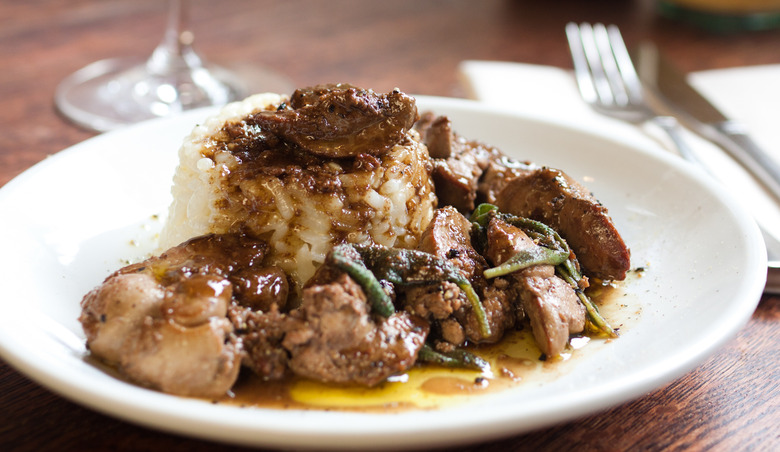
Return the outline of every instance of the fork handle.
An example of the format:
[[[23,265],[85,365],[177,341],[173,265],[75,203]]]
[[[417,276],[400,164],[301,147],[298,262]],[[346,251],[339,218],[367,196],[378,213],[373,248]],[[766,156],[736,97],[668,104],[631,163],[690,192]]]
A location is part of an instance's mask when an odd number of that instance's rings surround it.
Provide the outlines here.
[[[706,169],[707,167],[693,152],[682,134],[682,130],[677,119],[671,116],[656,116],[650,121],[666,132],[682,157],[686,160],[699,166],[702,168]]]

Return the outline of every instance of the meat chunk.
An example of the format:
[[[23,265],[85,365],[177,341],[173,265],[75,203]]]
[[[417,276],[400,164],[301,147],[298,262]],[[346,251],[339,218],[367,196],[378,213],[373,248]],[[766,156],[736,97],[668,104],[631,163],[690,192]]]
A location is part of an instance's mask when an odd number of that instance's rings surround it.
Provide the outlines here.
[[[441,337],[443,341],[436,344],[438,350],[445,351],[450,351],[456,348],[457,346],[465,343],[467,338],[463,327],[453,316],[442,320],[438,323],[440,330]]]
[[[515,170],[513,178],[505,183],[496,196],[495,203],[501,211],[538,220],[548,225],[560,233],[577,255],[585,273],[594,277],[607,280],[623,280],[630,267],[630,250],[623,241],[605,207],[584,187],[560,170],[543,167],[534,167],[523,171]]]
[[[445,259],[453,264],[469,279],[475,275],[477,271],[485,267],[484,260],[471,245],[470,233],[472,224],[452,206],[447,206],[436,210],[430,223],[422,235],[416,249],[432,254],[441,259]],[[406,299],[406,309],[415,314],[427,318],[441,320],[452,316],[457,312],[463,312],[469,310],[465,296],[455,283],[444,281],[442,283],[428,286],[410,288],[407,292]]]
[[[449,158],[452,154],[455,137],[452,128],[451,122],[447,116],[436,116],[431,112],[424,112],[414,128],[420,133],[422,141],[428,149],[430,157],[434,158],[443,159]]]
[[[290,314],[291,323],[282,344],[290,353],[289,366],[296,374],[322,381],[340,383],[354,383],[370,386],[376,385],[393,375],[405,371],[413,365],[428,333],[428,323],[405,312],[396,313],[385,319],[371,317],[365,295],[359,285],[344,273],[340,278],[329,284],[309,286],[304,290],[302,305]]]
[[[287,275],[279,266],[269,266],[260,269],[252,268],[239,270],[231,274],[230,280],[234,287],[235,296],[243,305],[259,311],[269,311],[273,309],[284,310],[287,305],[289,293],[289,283]]]
[[[482,175],[478,184],[477,191],[477,198],[482,202],[495,204],[498,193],[505,187],[508,182],[517,177],[534,168],[530,163],[518,162],[505,156],[502,156],[498,158],[490,161]]]
[[[572,287],[556,275],[553,265],[535,265],[511,274],[519,287],[520,299],[529,319],[535,340],[540,349],[548,356],[557,356],[565,348],[569,341],[570,334],[583,331],[585,324],[585,310]],[[496,265],[501,264],[522,250],[537,246],[522,230],[494,217],[488,224],[487,238],[487,258]]]
[[[450,158],[445,161],[434,161],[432,176],[437,195],[439,207],[448,206],[453,206],[463,213],[469,212],[475,208],[477,179],[482,173],[475,164],[473,157],[470,153],[463,153]]]
[[[511,301],[513,295],[501,279],[488,282],[482,274],[488,266],[483,256],[474,249],[471,242],[471,222],[450,205],[437,210],[422,236],[418,245],[418,249],[447,260],[460,270],[470,282],[479,296],[491,331],[489,337],[483,337],[477,317],[461,290],[454,284],[446,282],[428,287],[412,288],[407,293],[406,309],[415,314],[428,318],[438,320],[444,340],[450,341],[460,337],[464,340],[453,345],[461,345],[465,339],[475,343],[499,341],[506,331],[514,326],[518,316]],[[458,331],[451,320],[455,320],[463,331]],[[503,285],[499,289],[495,284]]]
[[[87,345],[93,355],[116,367],[127,377],[140,384],[174,394],[190,396],[217,396],[225,394],[235,382],[240,366],[240,356],[238,348],[230,336],[233,328],[225,315],[231,292],[224,280],[203,276],[165,286],[161,285],[150,271],[140,271],[135,273],[114,274],[100,286],[87,294],[82,302],[81,322],[87,337]]]
[[[258,286],[263,278],[253,276],[252,271],[262,275],[274,274],[273,270],[262,266],[266,243],[241,235],[208,235],[190,240],[146,261],[125,267],[112,274],[99,286],[87,294],[82,301],[82,312],[79,319],[87,337],[87,345],[94,356],[117,367],[119,371],[137,383],[166,392],[180,395],[209,397],[223,395],[230,389],[238,376],[243,354],[241,343],[235,334],[233,323],[228,317],[228,311],[242,296],[253,303],[258,293],[268,292]],[[255,281],[235,291],[232,279],[240,273],[240,280]],[[254,294],[247,292],[247,287],[254,290]],[[274,306],[282,302],[278,298]]]
[[[439,320],[448,318],[461,308],[464,302],[461,291],[456,284],[449,281],[444,281],[439,284],[413,287],[407,290],[406,303],[406,309],[410,312],[424,318]]]
[[[235,329],[235,334],[239,338],[243,351],[242,364],[253,371],[256,375],[266,380],[279,380],[288,374],[289,353],[281,346],[290,323],[287,316],[279,311],[277,307],[273,306],[265,312],[237,305],[233,305],[229,310],[229,318]]]
[[[583,332],[585,323],[585,310],[570,285],[558,277],[545,274],[537,275],[528,272],[522,277],[521,299],[531,324],[532,331],[536,342],[540,349],[549,357],[557,356],[562,352],[568,343],[571,334]]]
[[[138,266],[143,267],[149,267],[160,277],[163,282],[168,282],[197,273],[208,274],[215,274],[230,277],[240,269],[259,269],[267,250],[267,243],[242,234],[208,234],[188,240],[181,244],[167,250],[159,256],[138,264],[121,269],[119,273],[135,272]]]
[[[263,265],[263,260],[267,250],[267,243],[242,234],[207,234],[187,241],[166,251],[158,258],[150,259],[140,265],[152,267],[153,272],[161,277],[163,283],[197,274],[213,274],[222,276],[229,281],[232,286],[234,299],[240,304],[260,310],[270,310],[273,305],[283,310],[287,304],[289,293],[289,284],[287,276],[280,267]],[[119,270],[121,272],[133,271],[132,267]]]
[[[477,201],[496,204],[502,211],[542,221],[560,233],[580,257],[580,262],[590,276],[610,280],[622,280],[630,266],[630,252],[617,231],[605,207],[583,186],[561,171],[512,160],[496,148],[474,141],[467,140],[453,132],[447,117],[437,117],[425,112],[415,126],[434,159],[433,179],[440,207],[451,205],[465,215],[473,210]]]
[[[443,259],[447,259],[457,267],[470,279],[486,266],[485,259],[473,248],[471,240],[472,223],[452,206],[446,206],[435,211],[432,219],[428,226],[421,236],[417,248]]]
[[[415,100],[398,90],[383,94],[345,84],[329,84],[296,90],[291,97],[289,108],[281,108],[276,111],[261,111],[246,120],[248,125],[259,127],[265,134],[265,140],[278,140],[320,156],[336,158],[357,156],[361,154],[382,155],[402,140],[418,118]]]
[[[522,311],[517,310],[514,303],[515,291],[502,290],[491,284],[486,284],[479,289],[480,299],[486,315],[486,319],[492,333],[486,337],[482,336],[477,318],[472,311],[457,311],[454,316],[463,327],[468,340],[473,343],[495,343],[502,339],[505,333],[514,327],[518,318],[522,318]]]
[[[452,206],[462,213],[467,214],[474,209],[477,196],[477,188],[479,179],[491,160],[498,157],[499,150],[475,141],[469,141],[453,132],[450,120],[445,116],[436,117],[426,112],[414,127],[420,132],[423,143],[429,148],[429,153],[434,159],[434,168],[431,176],[433,180],[439,202],[439,207]]]

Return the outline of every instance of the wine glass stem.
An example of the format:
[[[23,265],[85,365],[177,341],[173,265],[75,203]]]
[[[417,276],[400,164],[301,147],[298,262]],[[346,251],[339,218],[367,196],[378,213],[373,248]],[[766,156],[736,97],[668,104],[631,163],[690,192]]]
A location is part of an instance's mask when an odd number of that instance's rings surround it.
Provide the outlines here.
[[[170,75],[180,72],[202,67],[203,63],[199,56],[192,50],[193,34],[189,29],[188,8],[182,3],[187,0],[169,0],[169,9],[166,29],[162,40],[147,61],[147,68],[151,73],[159,75]]]

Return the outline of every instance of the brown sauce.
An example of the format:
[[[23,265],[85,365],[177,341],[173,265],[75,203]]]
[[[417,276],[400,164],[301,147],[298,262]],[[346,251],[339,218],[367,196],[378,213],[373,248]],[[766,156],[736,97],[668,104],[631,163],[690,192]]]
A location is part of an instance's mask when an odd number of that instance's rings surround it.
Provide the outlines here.
[[[463,403],[483,395],[513,388],[531,389],[574,371],[575,364],[613,340],[585,337],[573,337],[570,347],[559,357],[545,360],[535,343],[529,326],[522,329],[510,332],[498,344],[470,348],[470,350],[490,363],[490,370],[484,372],[460,369],[450,369],[433,366],[416,366],[406,373],[392,378],[372,388],[328,384],[295,377],[281,381],[267,382],[250,375],[243,375],[233,389],[234,393],[215,402],[244,407],[365,412],[398,412],[434,409]],[[600,286],[594,287],[590,294],[612,326],[624,332],[641,316],[641,308],[624,293],[621,286],[629,280],[618,285]]]

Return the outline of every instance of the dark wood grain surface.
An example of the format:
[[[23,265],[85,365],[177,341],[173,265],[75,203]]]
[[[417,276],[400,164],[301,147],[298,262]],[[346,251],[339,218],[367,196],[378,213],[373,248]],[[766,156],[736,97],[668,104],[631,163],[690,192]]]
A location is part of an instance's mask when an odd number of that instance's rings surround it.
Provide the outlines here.
[[[449,96],[465,95],[457,80],[457,64],[464,59],[503,60],[571,67],[562,28],[567,21],[596,21],[619,24],[628,42],[652,38],[683,70],[692,71],[752,65],[780,63],[780,30],[731,34],[714,34],[658,16],[652,0],[579,1],[575,0],[486,0],[320,1],[200,0],[190,2],[197,49],[210,61],[266,66],[289,76],[295,85],[343,81],[384,91],[397,86],[409,93]],[[692,372],[636,400],[577,421],[497,441],[450,449],[495,451],[520,450],[779,450],[780,438],[780,297],[766,297],[736,338]],[[118,56],[147,56],[160,39],[165,20],[165,4],[157,0],[36,0],[0,2],[0,186],[48,156],[94,135],[69,124],[54,111],[52,97],[57,83],[71,72],[95,60]],[[59,397],[0,361],[0,450],[161,450],[172,451],[239,450],[234,447],[158,432],[107,417]]]

